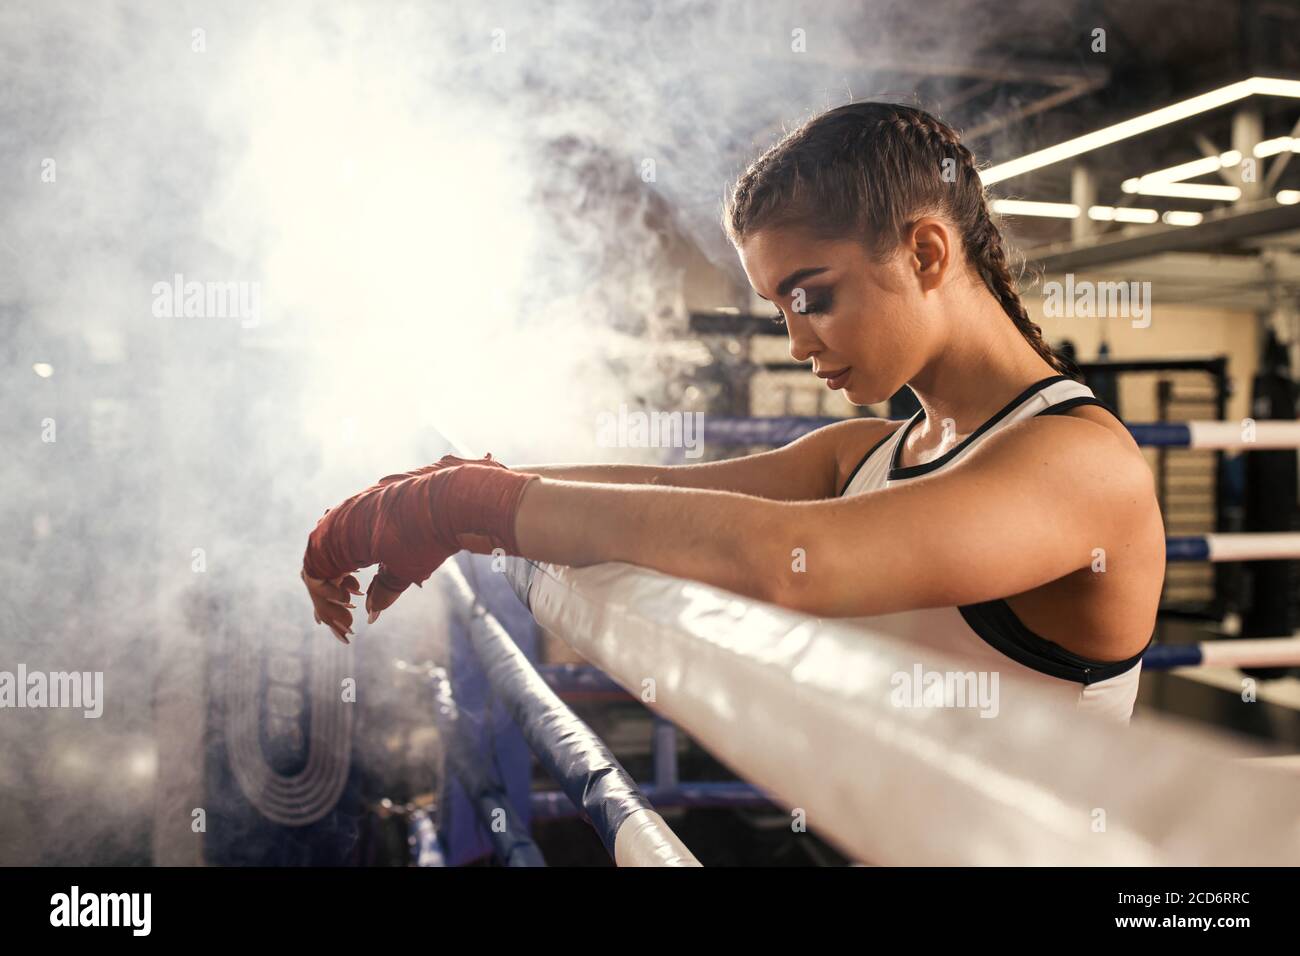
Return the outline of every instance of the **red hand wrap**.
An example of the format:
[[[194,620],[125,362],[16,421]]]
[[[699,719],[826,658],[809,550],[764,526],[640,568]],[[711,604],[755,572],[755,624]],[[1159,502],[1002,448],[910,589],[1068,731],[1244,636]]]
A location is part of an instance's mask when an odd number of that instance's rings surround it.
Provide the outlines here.
[[[482,554],[499,547],[512,556],[519,553],[514,533],[515,517],[526,485],[540,476],[515,472],[489,457],[473,462],[448,455],[437,464],[403,475],[390,475],[326,513],[310,536],[304,559],[304,569],[309,576],[328,580],[379,562],[386,586],[398,590],[413,582],[422,582],[449,556],[465,548]]]
[[[456,465],[474,464],[487,465],[499,468],[508,468],[502,463],[492,458],[490,452],[482,459],[467,459],[448,454],[444,456],[436,463],[413,470],[384,477],[377,482],[375,487],[412,477],[416,477]]]

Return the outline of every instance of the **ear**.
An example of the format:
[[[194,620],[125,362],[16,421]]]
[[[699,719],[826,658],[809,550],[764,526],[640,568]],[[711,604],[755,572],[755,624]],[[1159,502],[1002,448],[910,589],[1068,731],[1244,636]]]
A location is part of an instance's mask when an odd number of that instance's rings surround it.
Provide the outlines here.
[[[951,227],[942,220],[932,217],[924,217],[916,222],[909,231],[905,243],[910,265],[923,291],[927,292],[939,287],[943,282],[952,263],[954,247],[954,237]]]

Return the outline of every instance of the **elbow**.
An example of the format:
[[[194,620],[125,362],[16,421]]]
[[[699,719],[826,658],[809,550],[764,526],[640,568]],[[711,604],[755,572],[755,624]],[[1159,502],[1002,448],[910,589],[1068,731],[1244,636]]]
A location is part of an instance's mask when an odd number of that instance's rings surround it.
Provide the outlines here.
[[[785,573],[774,576],[763,599],[777,606],[819,618],[848,618],[877,615],[901,609],[893,606],[879,586],[873,586],[869,578],[858,570],[840,569],[815,571],[786,565]]]
[[[775,605],[804,614],[820,618],[854,618],[889,613],[892,609],[882,606],[878,597],[859,580],[841,587],[827,587],[824,582],[819,586],[806,578],[795,580],[778,589],[766,600]]]
[[[735,541],[733,549],[723,548],[746,555],[748,560],[741,562],[746,580],[744,592],[760,601],[793,610],[803,610],[809,597],[807,557],[803,548],[788,544],[796,537],[789,533],[784,522],[788,519],[785,503],[773,504],[769,520],[756,522],[747,529],[743,540]]]
[[[788,562],[784,568],[778,568],[778,572],[767,577],[761,599],[776,606],[814,616],[826,616],[829,612],[824,590],[807,570],[798,567],[796,562]]]
[[[814,616],[852,616],[856,610],[844,607],[846,595],[851,595],[860,588],[860,576],[855,572],[851,575],[859,584],[844,587],[845,567],[842,562],[828,557],[821,549],[805,547],[809,540],[820,540],[820,535],[810,535],[805,518],[796,508],[782,502],[775,511],[775,520],[765,525],[750,538],[752,549],[747,549],[753,557],[750,569],[751,593],[760,600],[787,609]]]

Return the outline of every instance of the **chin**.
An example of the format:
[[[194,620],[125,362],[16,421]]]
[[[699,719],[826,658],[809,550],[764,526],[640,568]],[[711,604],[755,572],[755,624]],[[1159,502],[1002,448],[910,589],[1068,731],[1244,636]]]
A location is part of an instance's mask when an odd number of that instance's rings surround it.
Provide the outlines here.
[[[855,368],[855,375],[843,392],[847,400],[855,405],[864,406],[875,405],[889,401],[907,382],[895,383],[883,380],[881,376],[868,376]]]
[[[853,382],[850,386],[842,390],[843,397],[851,404],[858,406],[868,406],[887,400],[890,396],[878,396],[874,394],[874,389],[864,387],[857,382]]]

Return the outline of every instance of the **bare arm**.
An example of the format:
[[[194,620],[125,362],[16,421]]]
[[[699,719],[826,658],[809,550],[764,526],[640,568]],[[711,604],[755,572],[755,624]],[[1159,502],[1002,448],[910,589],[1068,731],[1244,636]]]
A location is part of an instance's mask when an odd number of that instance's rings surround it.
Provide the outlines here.
[[[778,449],[721,461],[667,466],[610,464],[548,465],[515,466],[514,470],[534,474],[556,481],[632,485],[656,485],[677,488],[727,491],[762,498],[787,501],[816,500],[837,495],[843,449],[857,447],[878,435],[883,436],[890,425],[886,420],[858,418],[822,427]]]
[[[1120,452],[1116,438],[1098,425],[1062,416],[1050,416],[1015,425],[989,439],[958,467],[872,494],[821,501],[779,501],[722,491],[631,485],[594,485],[543,478],[527,487],[515,522],[518,545],[526,557],[573,566],[622,560],[824,617],[874,615],[915,608],[975,603],[1025,591],[1088,565],[1094,548],[1110,548],[1152,495],[1151,477],[1141,460]],[[801,551],[806,561],[801,572],[795,560]]]

